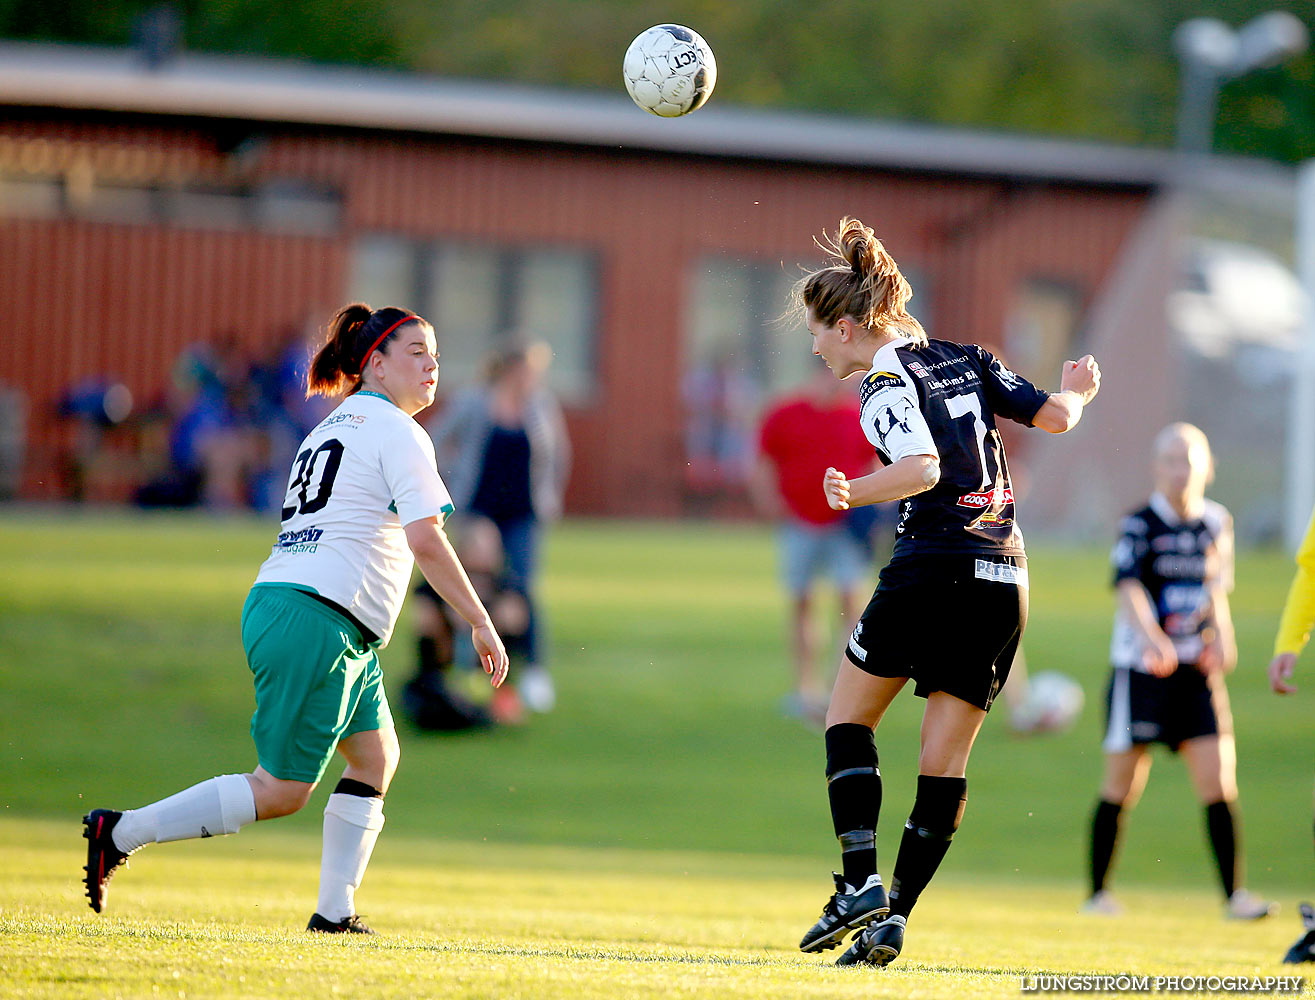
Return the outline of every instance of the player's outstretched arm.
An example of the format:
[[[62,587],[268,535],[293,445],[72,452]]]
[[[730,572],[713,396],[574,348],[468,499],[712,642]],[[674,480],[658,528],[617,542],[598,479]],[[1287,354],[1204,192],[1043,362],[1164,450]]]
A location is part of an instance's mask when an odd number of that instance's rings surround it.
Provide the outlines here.
[[[509,660],[501,639],[493,625],[489,614],[476,592],[436,517],[428,517],[407,524],[404,529],[409,546],[423,574],[435,591],[469,623],[472,629],[472,641],[486,673],[490,674],[493,686],[500,686],[507,675]]]
[[[1101,374],[1099,366],[1092,355],[1088,354],[1076,361],[1065,361],[1061,376],[1061,386],[1058,392],[1052,393],[1033,418],[1033,426],[1056,434],[1070,431],[1080,420],[1085,406],[1093,400],[1099,391]]]
[[[848,480],[844,474],[830,467],[824,476],[823,487],[829,505],[837,510],[900,499],[927,491],[936,485],[940,477],[939,459],[930,455],[911,455],[855,480]]]

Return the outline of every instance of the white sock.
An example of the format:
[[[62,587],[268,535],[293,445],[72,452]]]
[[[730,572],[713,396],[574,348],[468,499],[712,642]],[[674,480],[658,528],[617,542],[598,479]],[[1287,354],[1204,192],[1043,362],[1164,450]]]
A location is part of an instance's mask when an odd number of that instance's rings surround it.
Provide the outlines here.
[[[232,834],[256,819],[256,811],[252,789],[245,775],[224,775],[207,780],[166,798],[135,810],[126,810],[112,832],[112,839],[120,851],[130,852],[146,844]]]
[[[354,894],[361,881],[385,819],[382,798],[335,793],[329,796],[324,814],[321,876],[317,912],[332,923],[355,914]]]

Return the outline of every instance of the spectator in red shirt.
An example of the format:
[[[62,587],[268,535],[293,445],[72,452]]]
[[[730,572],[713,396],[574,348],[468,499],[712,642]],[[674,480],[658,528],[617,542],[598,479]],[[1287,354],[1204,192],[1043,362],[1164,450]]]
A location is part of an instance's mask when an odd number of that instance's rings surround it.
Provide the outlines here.
[[[847,527],[845,512],[831,509],[821,486],[828,466],[869,470],[874,464],[874,450],[860,429],[858,397],[821,366],[798,391],[769,405],[760,425],[758,457],[750,485],[755,503],[764,514],[780,521],[780,551],[782,580],[792,602],[790,620],[795,689],[782,702],[787,713],[821,724],[827,705],[827,690],[818,668],[819,631],[814,620],[815,582],[828,575],[837,589],[841,611],[836,634],[847,636],[858,618],[860,588],[868,586],[872,555],[859,535]]]

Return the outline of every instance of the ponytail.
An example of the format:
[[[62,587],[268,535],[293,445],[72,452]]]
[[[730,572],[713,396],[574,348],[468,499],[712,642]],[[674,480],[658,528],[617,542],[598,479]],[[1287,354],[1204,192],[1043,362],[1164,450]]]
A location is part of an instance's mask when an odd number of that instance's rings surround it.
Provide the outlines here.
[[[374,311],[366,303],[357,302],[346,305],[338,311],[329,325],[326,341],[313,356],[307,379],[306,397],[317,395],[334,396],[357,391],[360,387],[365,365],[371,353],[380,348],[400,326],[413,319],[425,323],[422,318],[406,310],[388,306]]]
[[[863,326],[876,332],[890,332],[908,337],[917,343],[926,344],[927,336],[918,320],[908,313],[906,306],[913,292],[896,263],[872,229],[856,219],[846,217],[841,220],[839,233],[833,238],[826,234],[816,243],[839,263],[809,273],[795,285],[794,298],[797,306],[811,311],[817,320],[827,326],[833,326],[841,317],[849,316]]]

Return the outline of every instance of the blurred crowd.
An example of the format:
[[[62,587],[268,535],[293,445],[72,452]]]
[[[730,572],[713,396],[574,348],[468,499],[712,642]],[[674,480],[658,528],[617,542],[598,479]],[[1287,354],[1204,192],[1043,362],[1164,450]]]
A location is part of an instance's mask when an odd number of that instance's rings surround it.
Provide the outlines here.
[[[291,326],[269,340],[268,350],[258,354],[246,350],[230,332],[185,347],[173,364],[167,386],[158,397],[138,403],[124,385],[111,379],[89,379],[69,387],[60,403],[60,414],[70,427],[60,464],[65,491],[75,501],[101,492],[94,483],[107,450],[107,437],[119,437],[119,449],[132,455],[131,468],[123,474],[126,498],[143,507],[205,507],[219,511],[248,509],[263,512],[279,509],[296,444],[333,406],[327,399],[305,397],[305,372],[311,347],[303,330]]]
[[[176,359],[166,396],[155,405],[156,418],[167,426],[167,464],[157,475],[140,485],[133,498],[139,505],[184,507],[201,504],[218,511],[245,508],[261,511],[276,510],[282,502],[287,474],[298,443],[331,409],[331,402],[320,397],[305,398],[305,372],[309,354],[306,338],[294,328],[273,339],[263,357],[247,353],[232,334],[222,334],[209,342],[190,346]]]

